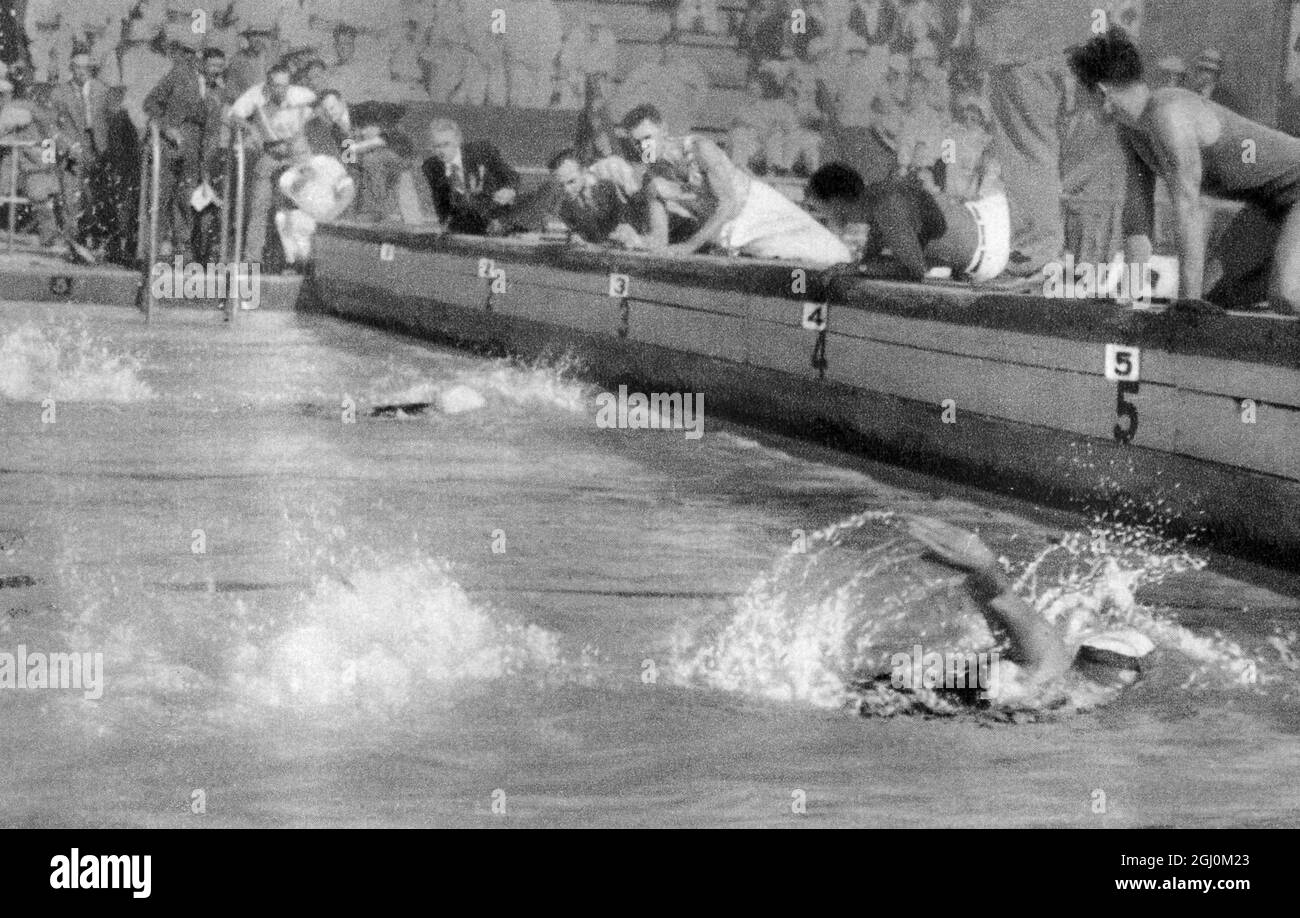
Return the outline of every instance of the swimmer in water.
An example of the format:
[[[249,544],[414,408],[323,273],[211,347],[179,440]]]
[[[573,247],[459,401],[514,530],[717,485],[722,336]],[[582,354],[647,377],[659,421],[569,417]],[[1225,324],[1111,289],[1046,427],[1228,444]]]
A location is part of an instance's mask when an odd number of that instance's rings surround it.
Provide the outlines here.
[[[1069,675],[1082,675],[1091,682],[1114,687],[1136,683],[1141,670],[1140,660],[1155,648],[1144,636],[1132,631],[1116,632],[1087,640],[1073,654],[1062,632],[1016,594],[1009,579],[1003,574],[992,551],[973,533],[932,518],[909,516],[906,523],[910,534],[927,548],[931,556],[948,566],[968,573],[966,586],[971,596],[976,600],[992,632],[1008,641],[1006,658],[1021,668],[1023,685],[1032,691]]]

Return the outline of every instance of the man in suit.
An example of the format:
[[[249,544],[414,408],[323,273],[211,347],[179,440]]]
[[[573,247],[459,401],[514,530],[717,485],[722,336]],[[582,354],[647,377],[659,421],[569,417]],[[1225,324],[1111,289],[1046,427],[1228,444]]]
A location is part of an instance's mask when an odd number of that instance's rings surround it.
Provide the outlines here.
[[[225,66],[225,55],[215,47],[204,51],[201,65],[192,48],[176,44],[173,68],[145,99],[144,110],[149,117],[159,123],[162,137],[159,209],[160,256],[169,258],[174,251],[187,252],[192,242],[194,223],[190,197],[204,179],[204,161],[210,145],[216,141],[219,126],[214,115],[217,110],[210,103],[209,94],[219,91],[215,84]]]
[[[487,142],[464,142],[460,128],[453,120],[438,118],[430,124],[429,135],[433,155],[424,161],[422,169],[431,191],[435,209],[439,219],[450,232],[480,235],[498,231],[515,201],[519,182],[519,175],[504,159],[496,147]]]
[[[89,53],[80,50],[70,60],[72,80],[54,87],[50,102],[59,132],[60,146],[65,153],[69,174],[65,182],[64,205],[69,225],[82,231],[95,243],[106,240],[108,233],[104,181],[105,162],[108,149],[110,111],[107,86],[94,74],[94,63]]]

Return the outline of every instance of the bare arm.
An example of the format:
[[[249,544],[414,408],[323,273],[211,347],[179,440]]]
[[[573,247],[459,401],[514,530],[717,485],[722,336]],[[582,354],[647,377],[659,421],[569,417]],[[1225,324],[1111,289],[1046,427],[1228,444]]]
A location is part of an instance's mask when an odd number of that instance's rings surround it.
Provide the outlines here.
[[[923,517],[910,517],[907,525],[913,537],[926,546],[934,557],[951,567],[968,572],[967,586],[972,596],[979,604],[990,629],[1006,638],[1009,644],[1008,658],[1029,670],[1032,679],[1039,681],[1053,678],[1065,672],[1072,664],[1065,644],[1052,625],[1027,603],[1015,594],[1010,583],[999,569],[994,555],[974,534],[934,519]]]
[[[738,215],[743,203],[736,198],[731,177],[736,169],[717,145],[707,139],[697,138],[697,155],[708,184],[717,202],[717,206],[710,216],[691,237],[679,245],[683,251],[694,252],[716,239],[723,226]]]
[[[1196,121],[1198,114],[1191,106],[1180,101],[1157,110],[1154,117],[1154,136],[1157,151],[1173,202],[1175,231],[1180,261],[1180,297],[1187,299],[1198,299],[1202,297],[1206,244],[1205,220],[1201,205],[1202,157]]]

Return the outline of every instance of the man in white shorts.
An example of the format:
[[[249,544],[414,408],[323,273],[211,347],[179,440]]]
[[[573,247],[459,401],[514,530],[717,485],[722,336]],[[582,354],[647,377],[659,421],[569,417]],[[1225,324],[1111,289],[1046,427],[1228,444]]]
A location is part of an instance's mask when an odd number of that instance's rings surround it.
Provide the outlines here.
[[[622,122],[642,151],[642,159],[647,165],[645,184],[651,217],[650,247],[672,254],[691,254],[711,244],[725,251],[763,258],[794,260],[813,266],[828,266],[852,261],[852,254],[843,242],[797,205],[735,164],[713,142],[696,135],[666,137],[662,116],[654,106],[646,104],[632,109]],[[689,238],[678,244],[668,244],[669,213],[692,216],[699,226]]]

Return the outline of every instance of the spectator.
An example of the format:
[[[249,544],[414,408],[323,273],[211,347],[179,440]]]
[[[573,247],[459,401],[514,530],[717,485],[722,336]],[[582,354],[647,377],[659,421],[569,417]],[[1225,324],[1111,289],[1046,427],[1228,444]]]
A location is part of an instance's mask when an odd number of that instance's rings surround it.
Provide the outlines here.
[[[261,140],[261,152],[255,162],[248,208],[247,260],[262,261],[268,256],[265,250],[268,224],[274,204],[274,183],[284,169],[309,155],[305,129],[314,112],[316,96],[310,89],[292,85],[289,69],[277,63],[268,70],[267,81],[249,88],[232,104],[228,117],[237,127],[255,133]]]
[[[780,193],[731,164],[713,142],[698,136],[668,137],[661,114],[651,105],[637,106],[622,122],[641,147],[643,160],[650,162],[645,185],[650,209],[650,246],[675,254],[689,254],[713,244],[727,251],[759,257],[797,259],[811,265],[828,265],[849,261],[852,255],[841,241]],[[669,244],[669,212],[680,207],[697,219],[697,229],[682,243]]]
[[[438,118],[429,127],[430,145],[434,153],[423,162],[422,171],[429,186],[435,211],[450,232],[478,235],[498,230],[511,205],[515,202],[519,181],[518,173],[508,165],[495,146],[487,142],[464,142],[460,127],[450,119]]]
[[[148,116],[159,124],[161,132],[161,181],[158,198],[160,257],[167,258],[175,251],[190,256],[194,240],[193,210],[190,204],[191,196],[205,179],[205,160],[210,146],[216,142],[218,125],[208,104],[209,78],[224,70],[224,54],[210,48],[201,65],[193,48],[175,42],[172,46],[175,62],[173,68],[145,99],[144,110]]]
[[[805,200],[817,211],[826,215],[830,226],[841,232],[851,223],[868,224],[869,232],[861,263],[864,274],[919,282],[925,279],[931,267],[947,268],[955,278],[985,282],[1000,274],[1010,247],[1009,215],[1005,197],[995,196],[976,202],[958,202],[928,190],[910,178],[890,177],[868,187],[856,171],[840,163],[832,163],[813,174],[805,190]]]
[[[516,0],[509,6],[509,14],[514,20],[508,22],[502,42],[507,73],[508,104],[515,107],[532,108],[545,108],[549,106],[553,90],[553,77],[555,62],[561,48],[563,22],[552,0]]]
[[[1007,273],[1021,278],[1037,277],[1048,262],[1062,259],[1065,244],[1062,208],[1061,161],[1061,120],[1074,82],[1065,68],[1065,48],[1090,35],[1095,0],[1064,0],[1046,5],[1036,0],[998,0],[979,4],[975,8],[976,48],[988,69],[990,103],[993,115],[995,146],[1009,198],[1013,224],[1012,253]]]
[[[240,50],[229,63],[226,78],[231,95],[237,98],[254,86],[264,82],[268,71],[275,57],[273,46],[273,34],[268,30],[257,28],[245,28],[240,32],[242,46]]]
[[[18,194],[28,199],[37,230],[39,245],[52,249],[62,240],[70,254],[84,261],[95,261],[94,256],[77,243],[68,224],[60,228],[56,208],[60,187],[56,164],[47,161],[40,146],[42,139],[55,135],[54,115],[43,106],[30,101],[15,99],[15,85],[7,79],[0,78],[0,139],[34,142],[29,146],[3,151],[3,166],[0,170],[0,187],[9,188],[16,178]]]
[[[71,179],[64,197],[65,219],[96,247],[106,242],[111,222],[107,213],[105,170],[109,136],[109,90],[93,73],[93,63],[89,53],[74,54],[71,60],[72,81],[53,88],[51,105]]]
[[[586,242],[598,244],[609,242],[613,236],[625,243],[631,241],[634,248],[645,228],[644,213],[634,214],[632,205],[614,182],[601,178],[580,163],[574,150],[566,150],[554,156],[548,165],[553,180],[561,192],[556,214],[570,230]]]
[[[147,117],[144,111],[144,100],[147,95],[171,69],[172,61],[160,52],[160,33],[149,33],[144,20],[136,18],[128,21],[124,38],[121,64],[122,78],[125,89],[122,103],[139,137],[144,137],[147,124]]]

